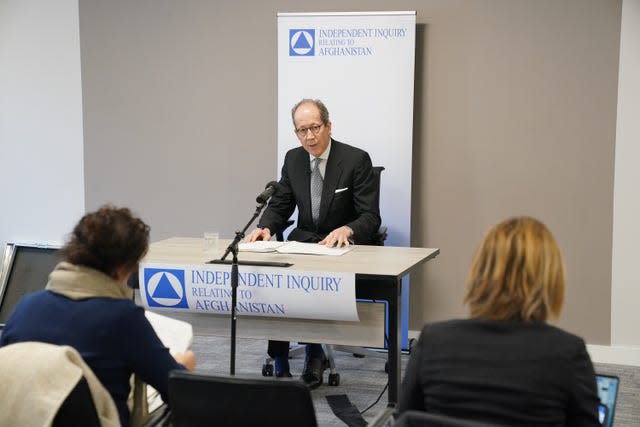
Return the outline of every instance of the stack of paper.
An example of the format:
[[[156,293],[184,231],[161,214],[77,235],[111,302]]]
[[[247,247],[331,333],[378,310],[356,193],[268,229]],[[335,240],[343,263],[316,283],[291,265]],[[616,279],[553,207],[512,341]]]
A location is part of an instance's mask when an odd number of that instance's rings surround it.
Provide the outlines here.
[[[268,241],[258,241],[250,243],[240,243],[238,247],[240,251],[253,252],[275,252],[289,254],[327,255],[330,256],[339,256],[352,250],[355,247],[352,245],[340,248],[330,247],[316,243],[304,243],[292,241],[288,242]]]
[[[273,241],[256,241],[251,243],[239,243],[238,247],[240,251],[253,252],[274,252],[285,244],[285,242]]]

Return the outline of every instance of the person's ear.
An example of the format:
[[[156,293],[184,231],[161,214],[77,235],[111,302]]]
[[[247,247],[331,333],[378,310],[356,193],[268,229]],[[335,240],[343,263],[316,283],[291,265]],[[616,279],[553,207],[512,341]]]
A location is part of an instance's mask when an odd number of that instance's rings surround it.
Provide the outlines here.
[[[126,266],[120,266],[115,269],[111,276],[118,282],[127,283],[128,279],[132,272],[132,269]]]

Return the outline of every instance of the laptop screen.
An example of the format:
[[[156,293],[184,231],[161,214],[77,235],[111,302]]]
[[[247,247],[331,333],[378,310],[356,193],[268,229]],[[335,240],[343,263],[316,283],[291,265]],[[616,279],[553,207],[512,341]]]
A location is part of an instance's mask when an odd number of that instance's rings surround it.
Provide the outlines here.
[[[613,424],[614,413],[616,404],[619,385],[619,378],[615,376],[603,375],[596,375],[597,390],[600,401],[599,412],[600,421],[604,427],[611,427]]]

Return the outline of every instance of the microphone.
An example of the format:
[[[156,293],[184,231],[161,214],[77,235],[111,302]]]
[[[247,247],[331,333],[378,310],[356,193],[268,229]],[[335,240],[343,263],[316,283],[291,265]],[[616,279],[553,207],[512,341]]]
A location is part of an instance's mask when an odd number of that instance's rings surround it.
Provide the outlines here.
[[[278,183],[274,181],[270,181],[270,182],[266,184],[265,188],[257,197],[255,202],[263,204],[267,202],[269,198],[273,196],[277,191]]]

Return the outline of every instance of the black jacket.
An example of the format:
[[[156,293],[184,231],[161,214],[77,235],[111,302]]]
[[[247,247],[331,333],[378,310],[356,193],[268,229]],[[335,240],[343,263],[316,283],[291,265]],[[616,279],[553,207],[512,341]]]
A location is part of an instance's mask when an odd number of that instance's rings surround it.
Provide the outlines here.
[[[297,227],[289,234],[289,240],[313,242],[319,241],[336,228],[347,225],[354,231],[354,243],[359,244],[372,243],[373,237],[378,230],[381,222],[379,213],[377,184],[374,178],[371,160],[366,151],[332,140],[323,183],[323,191],[317,228],[313,223],[311,209],[310,182],[310,156],[301,146],[287,152],[282,170],[279,190],[272,198],[260,220],[258,226],[262,228],[266,227],[270,229],[272,235],[283,228],[297,205],[298,209]]]
[[[398,412],[413,409],[508,426],[559,426],[594,427],[599,426],[597,414],[598,399],[594,370],[583,339],[550,325],[507,321],[488,321],[470,319],[443,322],[425,326],[416,347],[412,351],[403,382]]]

